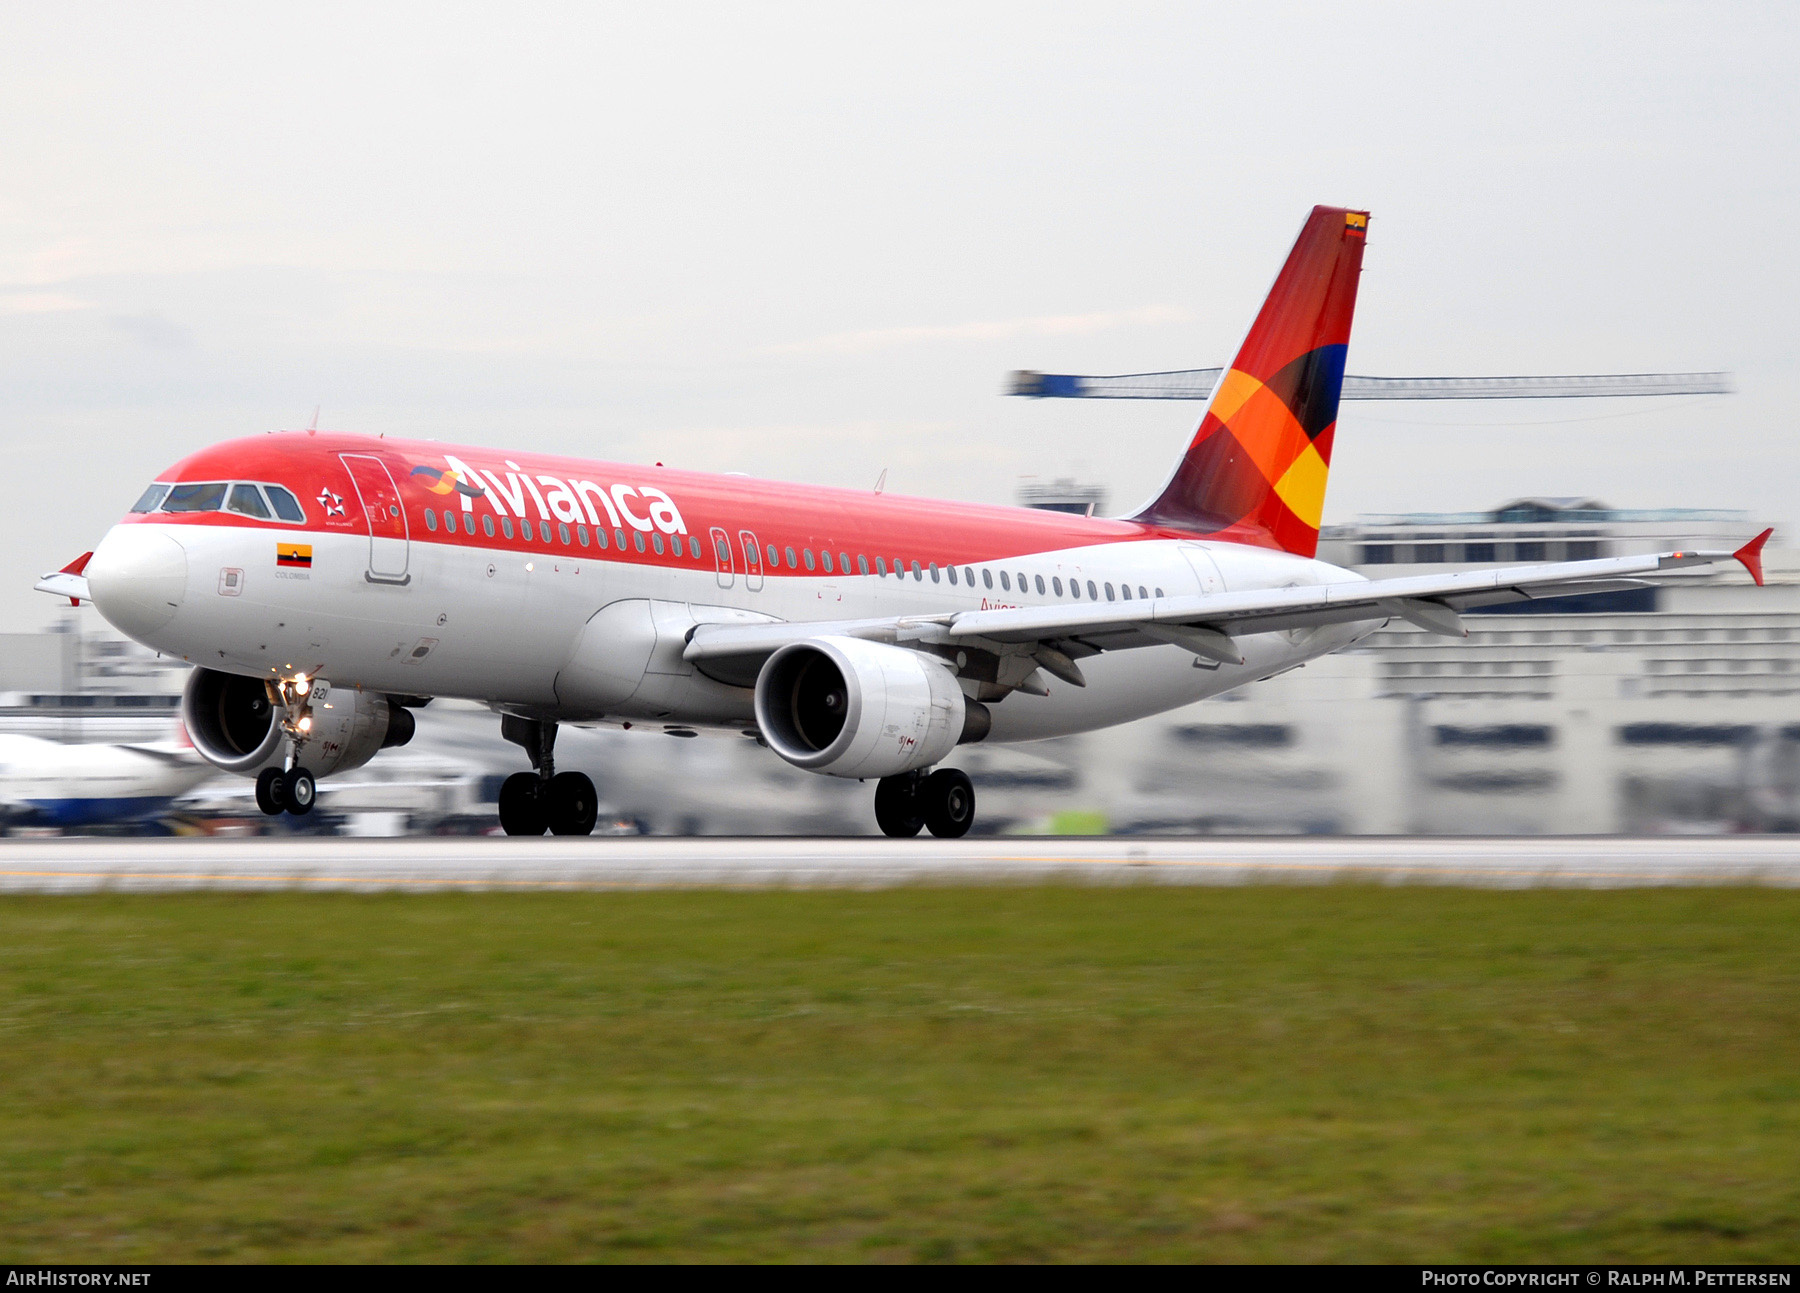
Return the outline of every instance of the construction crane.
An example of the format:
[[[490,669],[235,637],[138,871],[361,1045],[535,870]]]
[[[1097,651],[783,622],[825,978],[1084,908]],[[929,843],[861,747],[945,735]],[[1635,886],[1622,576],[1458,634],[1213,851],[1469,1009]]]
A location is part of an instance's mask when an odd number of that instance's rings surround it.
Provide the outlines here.
[[[1728,394],[1735,390],[1731,375],[1721,372],[1539,376],[1439,377],[1382,377],[1345,375],[1340,398],[1347,400],[1449,400],[1582,398]],[[1012,374],[1007,394],[1036,398],[1143,399],[1205,401],[1224,370],[1216,368],[1095,376],[1048,374],[1023,369]]]

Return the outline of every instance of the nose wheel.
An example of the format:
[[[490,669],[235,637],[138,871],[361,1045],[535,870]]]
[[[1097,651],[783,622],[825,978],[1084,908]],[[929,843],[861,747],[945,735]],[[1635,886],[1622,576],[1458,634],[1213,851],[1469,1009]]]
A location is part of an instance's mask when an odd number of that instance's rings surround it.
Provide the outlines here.
[[[941,769],[927,776],[916,772],[882,779],[878,783],[875,798],[876,821],[885,835],[897,838],[914,837],[924,828],[939,838],[958,838],[968,833],[973,823],[975,811],[975,795],[971,779],[959,769]]]
[[[316,686],[300,673],[292,679],[266,680],[264,684],[269,704],[284,711],[280,724],[288,744],[285,768],[266,767],[257,775],[255,795],[259,809],[266,815],[274,816],[284,812],[297,816],[308,814],[315,805],[317,789],[314,775],[298,762],[312,727],[310,704]]]

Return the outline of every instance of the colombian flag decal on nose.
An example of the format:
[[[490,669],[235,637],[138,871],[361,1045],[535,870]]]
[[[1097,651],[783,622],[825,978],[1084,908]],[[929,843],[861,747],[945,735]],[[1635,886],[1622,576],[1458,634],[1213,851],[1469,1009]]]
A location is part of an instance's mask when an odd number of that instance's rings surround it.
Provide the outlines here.
[[[312,548],[311,544],[277,543],[277,567],[310,569],[312,562]]]

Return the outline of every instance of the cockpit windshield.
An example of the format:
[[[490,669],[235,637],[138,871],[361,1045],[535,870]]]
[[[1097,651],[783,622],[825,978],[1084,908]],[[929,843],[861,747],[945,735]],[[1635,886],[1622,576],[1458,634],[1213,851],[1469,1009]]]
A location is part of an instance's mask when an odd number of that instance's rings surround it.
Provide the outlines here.
[[[283,520],[298,524],[306,521],[305,513],[293,494],[287,489],[277,485],[267,485],[265,490],[277,516]]]
[[[270,513],[260,491],[253,485],[244,483],[232,484],[227,505],[228,510],[259,519],[270,519]]]
[[[227,486],[222,483],[196,483],[173,485],[160,510],[170,513],[189,513],[219,511],[223,503]]]
[[[159,482],[150,486],[131,509],[132,513],[201,513],[225,511],[263,521],[278,520],[294,524],[305,524],[307,514],[293,493],[282,486],[247,482],[198,482],[171,485]]]
[[[156,511],[169,491],[170,486],[160,483],[153,483],[130,509],[133,514],[142,514]]]

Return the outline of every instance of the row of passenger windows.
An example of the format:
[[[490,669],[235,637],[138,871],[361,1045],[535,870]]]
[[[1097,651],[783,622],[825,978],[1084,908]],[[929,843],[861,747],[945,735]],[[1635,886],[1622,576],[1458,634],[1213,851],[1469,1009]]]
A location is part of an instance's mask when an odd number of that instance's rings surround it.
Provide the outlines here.
[[[623,528],[610,531],[596,527],[590,532],[589,526],[539,521],[535,535],[530,520],[519,520],[516,531],[512,517],[483,514],[479,526],[486,537],[517,538],[524,542],[537,542],[606,550],[614,546],[623,552],[630,546],[640,553],[652,550],[658,555],[682,556],[684,540],[681,536],[671,536],[667,539],[659,532],[648,535],[634,530],[629,539]],[[448,534],[457,533],[459,526],[457,514],[450,508],[442,512],[442,531]],[[462,533],[473,536],[476,532],[477,523],[473,512],[463,512],[460,523]],[[685,541],[688,554],[692,559],[699,560],[703,551],[698,537],[687,536]],[[441,528],[437,510],[427,508],[424,518],[427,530],[436,533]]]
[[[1026,594],[1034,590],[1040,596],[1065,597],[1065,582],[1061,576],[1028,575],[1025,571],[994,570],[984,567],[978,574],[984,588],[994,591],[997,578],[1000,591]],[[916,560],[909,564],[897,558],[892,565],[892,575],[904,579],[909,572],[915,581],[921,581],[928,575],[934,584],[946,577],[951,585],[959,584],[959,568],[954,566],[939,568],[935,563],[922,567]],[[1085,581],[1085,593],[1088,600],[1133,600],[1133,587],[1122,582],[1116,590],[1112,582],[1097,583],[1092,579]],[[1067,582],[1066,596],[1079,601],[1083,596],[1084,581],[1071,577]],[[977,573],[971,566],[960,567],[961,582],[970,587],[975,587]],[[877,575],[886,576],[889,570],[884,559],[878,557],[875,563]],[[1142,600],[1152,596],[1145,585],[1136,587],[1136,596]],[[859,566],[867,573],[866,563],[859,557]],[[1154,596],[1164,597],[1163,589],[1157,588]]]
[[[895,558],[890,566],[887,557],[875,557],[872,572],[881,577],[911,578],[921,582],[928,577],[935,584],[947,579],[951,585],[976,586],[977,573],[973,567],[940,566]],[[765,551],[769,568],[780,568],[784,554],[786,567],[848,574],[852,572],[852,557],[846,552],[837,553],[835,566],[832,552],[822,550],[816,558],[811,548],[779,548],[771,543]],[[1029,593],[1034,586],[1039,595],[1065,596],[1065,581],[1059,576],[1029,575],[1023,571],[995,570],[983,567],[978,576],[984,589],[995,590],[997,577],[999,591]],[[1085,587],[1087,599],[1132,600],[1133,590],[1130,584],[1115,585],[1086,580]],[[1073,578],[1067,581],[1067,596],[1079,600],[1083,595],[1083,582]],[[860,554],[855,557],[855,572],[866,576],[872,571],[868,557]],[[758,569],[756,547],[746,544],[746,556],[753,574]],[[724,538],[717,539],[720,561],[730,560]],[[1151,596],[1145,585],[1138,585],[1135,596],[1144,600]],[[1159,587],[1154,595],[1164,596]]]
[[[784,555],[787,569],[868,575],[872,570],[867,556],[838,553],[770,544],[766,546],[767,568],[781,569]],[[910,569],[912,579],[975,586],[978,576],[972,567],[924,565],[895,558],[890,569],[893,576],[904,579]],[[1028,593],[1034,584],[1038,595],[1066,596],[1063,578],[1000,570],[997,576],[1000,591],[1012,592]],[[537,539],[545,544],[590,546],[590,531],[586,525],[556,524],[543,519],[537,523]],[[1133,600],[1132,585],[1087,580],[1084,587],[1088,600]],[[513,518],[484,514],[479,522],[486,537],[515,538]],[[607,530],[596,527],[591,534],[592,545],[601,551],[613,546],[625,551],[628,541],[624,529],[613,529],[610,546]],[[749,574],[761,574],[763,553],[746,540],[744,551]],[[714,540],[719,564],[729,567],[733,556],[727,539],[719,535]],[[443,533],[458,533],[458,514],[447,508],[441,513]],[[461,532],[472,536],[477,530],[473,512],[463,512],[460,521]],[[1077,600],[1083,597],[1083,582],[1072,578],[1067,581],[1067,596]],[[985,589],[994,590],[997,572],[985,567],[978,575]],[[424,518],[428,531],[439,532],[440,523],[437,511],[427,508]],[[532,522],[522,519],[518,524],[518,537],[525,542],[533,541]],[[697,560],[702,555],[699,538],[689,535],[686,540],[689,557]],[[653,532],[647,542],[657,555],[665,554],[664,536]],[[887,558],[876,557],[873,572],[882,578],[891,574]],[[635,531],[628,540],[640,554],[646,551],[646,535]],[[682,538],[673,536],[666,549],[677,557],[682,555]],[[1151,595],[1146,586],[1138,585],[1135,597],[1147,600]],[[1165,595],[1159,587],[1154,596]]]
[[[152,484],[130,510],[134,513],[186,513],[229,512],[260,520],[276,520],[298,524],[305,523],[305,512],[291,491],[279,485],[244,482],[201,482],[171,485],[163,483]]]
[[[887,557],[875,557],[872,570],[878,577],[892,576],[903,579],[910,573],[913,580],[922,582],[927,576],[936,584],[947,578],[950,585],[976,586],[977,574],[973,567],[940,566],[895,558],[890,569]],[[852,557],[844,551],[834,555],[826,549],[816,554],[809,548],[779,547],[770,543],[766,548],[767,568],[780,569],[785,555],[786,568],[852,574]],[[1028,593],[1034,584],[1037,594],[1064,597],[1064,580],[1059,576],[1029,575],[1025,572],[997,571],[999,591],[1013,592]],[[1116,592],[1112,582],[1100,584],[1088,579],[1085,585],[1088,600],[1133,599],[1132,585],[1122,583]],[[745,554],[750,573],[760,573],[758,548],[746,541]],[[854,573],[866,576],[872,572],[868,556],[859,554],[854,559]],[[996,571],[984,567],[978,577],[988,591],[996,588]],[[1067,595],[1078,600],[1084,595],[1082,582],[1072,578],[1067,581]],[[730,550],[724,537],[715,539],[720,563],[730,562]],[[1146,600],[1150,595],[1145,585],[1138,585],[1135,596]],[[1159,587],[1154,595],[1164,596]]]

